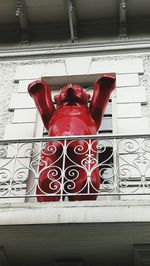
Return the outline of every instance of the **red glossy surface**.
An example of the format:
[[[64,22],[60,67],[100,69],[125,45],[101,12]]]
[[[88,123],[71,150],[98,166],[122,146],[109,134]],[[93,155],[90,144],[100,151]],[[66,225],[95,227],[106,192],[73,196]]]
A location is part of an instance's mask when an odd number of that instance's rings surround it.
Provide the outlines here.
[[[31,83],[28,87],[29,93],[33,98],[40,114],[43,122],[48,131],[49,136],[91,135],[96,134],[98,129],[100,126],[103,115],[111,93],[115,86],[115,75],[111,74],[103,74],[95,83],[93,87],[93,95],[88,108],[88,102],[91,96],[85,92],[83,88],[77,85],[69,84],[63,87],[59,95],[55,96],[56,108],[55,108],[51,98],[51,91],[49,86],[44,81],[40,80]],[[79,141],[75,141],[69,144],[67,152],[68,156],[65,160],[65,165],[66,169],[72,165],[70,158],[75,162],[73,169],[77,170],[80,176],[74,180],[75,184],[74,188],[70,192],[67,186],[65,187],[66,192],[79,193],[75,196],[69,196],[69,200],[95,200],[97,196],[80,195],[79,190],[83,193],[87,193],[87,187],[86,183],[87,179],[87,172],[82,168],[77,167],[77,163],[80,165],[82,160],[85,159],[85,154],[83,155],[76,154],[74,150],[76,146],[81,144],[83,148],[83,152],[87,150],[87,144],[81,140]],[[54,192],[53,188],[55,187],[55,192],[59,192],[60,185],[57,181],[59,174],[56,177],[49,173],[49,169],[45,169],[41,165],[39,172],[39,185],[37,188],[37,194],[52,193]],[[57,169],[62,167],[62,157],[58,159],[62,151],[62,145],[55,142],[50,144],[55,146],[57,150],[54,154],[50,155],[42,154],[42,160],[48,165],[54,164]],[[91,181],[92,185],[90,189],[91,194],[95,192],[94,188],[98,191],[100,184],[99,170],[95,169],[91,175]],[[38,197],[38,201],[57,201],[61,198],[58,196],[45,197]],[[70,180],[69,172],[66,171],[66,180]],[[48,150],[48,144],[44,151]]]

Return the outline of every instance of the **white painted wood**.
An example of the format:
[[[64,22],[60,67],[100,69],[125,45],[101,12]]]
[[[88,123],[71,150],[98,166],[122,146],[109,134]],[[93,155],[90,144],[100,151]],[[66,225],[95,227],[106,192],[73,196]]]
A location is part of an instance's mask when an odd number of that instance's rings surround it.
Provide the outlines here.
[[[28,86],[32,81],[33,83],[34,79],[29,79],[31,80],[20,80],[18,84],[18,91],[17,89],[18,93],[25,93],[23,92],[28,93]]]
[[[9,110],[20,109],[24,109],[35,108],[35,104],[34,101],[28,93],[14,93],[16,94],[12,94],[11,99],[9,106]]]
[[[91,57],[74,57],[72,58],[66,58],[65,61],[67,71],[67,75],[75,75],[88,74],[91,62]]]
[[[118,88],[116,89],[117,95],[117,103],[123,103],[140,102],[144,104],[147,102],[146,91],[145,87],[143,86],[138,86],[136,87],[128,87]]]
[[[12,122],[15,123],[28,123],[33,122],[31,123],[35,122],[36,118],[36,109],[16,109],[15,111],[14,109],[14,114]]]
[[[118,126],[117,129],[117,133],[120,134],[147,134],[150,132],[149,119],[147,117],[144,117],[140,118],[134,118],[118,119],[117,122]]]
[[[45,65],[45,68],[43,68],[44,71],[42,72],[44,76],[62,76],[67,75],[67,73],[65,64],[65,60],[63,59],[59,59],[57,60],[50,60],[52,61]]]
[[[26,80],[33,79],[37,79],[41,78],[42,74],[43,73],[44,73],[45,68],[45,64],[35,64],[31,65],[25,64],[27,65],[21,65],[16,67],[16,70],[14,80],[15,82],[19,82],[19,80],[23,80],[28,79]]]
[[[141,104],[139,103],[131,103],[127,104],[117,104],[117,117],[120,118],[128,118],[133,117],[131,118],[138,117],[142,117],[141,106]]]
[[[97,73],[114,73],[118,74],[137,73],[144,73],[143,64],[143,63],[142,59],[131,59],[113,60],[103,61],[102,62],[101,57],[94,57],[92,61],[91,66],[89,72],[90,74]]]
[[[22,124],[10,124],[6,125],[4,136],[4,139],[17,139],[28,138],[32,138],[34,135],[34,131],[35,123],[24,123]]]
[[[125,87],[134,86],[138,86],[139,84],[138,74],[120,74],[122,75],[118,74],[120,75],[116,75],[116,87]]]

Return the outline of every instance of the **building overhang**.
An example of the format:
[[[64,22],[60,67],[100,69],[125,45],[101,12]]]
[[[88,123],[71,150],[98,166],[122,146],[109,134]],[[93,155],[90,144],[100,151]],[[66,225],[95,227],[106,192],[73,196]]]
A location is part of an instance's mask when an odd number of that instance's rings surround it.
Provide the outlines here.
[[[120,0],[116,1],[112,0],[103,1],[95,0],[94,1],[88,0],[76,0],[78,1],[69,0],[65,1],[61,0],[50,0],[52,1],[44,0],[38,0],[38,2],[34,0],[12,0],[11,2],[8,0],[1,0],[0,19],[0,30],[1,28],[0,43],[4,44],[8,43],[12,44],[14,43],[23,44],[46,41],[49,43],[54,42],[65,43],[63,42],[73,43],[92,40],[93,41],[98,41],[102,42],[106,40],[110,42],[125,39],[130,40],[133,38],[150,38],[149,22],[150,24],[150,4],[148,0],[139,1],[139,0],[134,1],[130,0]]]
[[[98,266],[100,262],[103,265],[114,266],[115,264],[124,266],[127,265],[133,265],[134,256],[136,256],[135,261],[140,263],[139,256],[146,250],[150,240],[150,236],[149,225],[150,227],[149,201],[145,202],[135,201],[127,201],[123,202],[117,201],[116,202],[106,201],[107,202],[65,203],[59,203],[37,204],[29,203],[16,205],[12,204],[4,204],[0,210],[0,246],[3,247],[6,258],[13,265],[33,265],[40,266],[43,262],[48,265],[55,265],[56,262],[72,261],[77,262],[83,262],[83,265]]]

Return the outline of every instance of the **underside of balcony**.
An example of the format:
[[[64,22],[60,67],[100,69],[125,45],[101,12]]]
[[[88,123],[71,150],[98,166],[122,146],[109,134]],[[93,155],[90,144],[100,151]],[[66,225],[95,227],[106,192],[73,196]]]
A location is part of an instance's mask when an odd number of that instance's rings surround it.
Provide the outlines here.
[[[0,265],[31,266],[39,266],[43,265],[50,266],[57,266],[67,265],[72,266],[76,265],[93,266],[100,266],[98,265],[108,266],[123,265],[121,266],[146,265],[150,264],[141,264],[142,260],[149,263],[150,239],[150,234],[149,229],[150,223],[133,223],[106,223],[62,224],[56,224],[8,226],[0,226],[0,233],[1,237],[0,240],[1,250],[0,254],[1,262],[5,263]],[[145,252],[145,261],[140,253]]]

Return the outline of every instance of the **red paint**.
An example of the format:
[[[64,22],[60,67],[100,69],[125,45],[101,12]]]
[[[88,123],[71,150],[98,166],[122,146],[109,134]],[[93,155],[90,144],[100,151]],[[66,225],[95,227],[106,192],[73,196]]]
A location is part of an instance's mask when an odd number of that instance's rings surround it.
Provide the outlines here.
[[[115,74],[103,74],[95,83],[93,87],[93,95],[88,108],[88,104],[90,95],[86,93],[82,87],[73,84],[69,84],[63,87],[59,95],[54,97],[57,105],[56,110],[51,98],[51,89],[44,81],[40,80],[31,83],[28,87],[29,93],[33,98],[40,114],[43,122],[48,131],[48,136],[64,136],[87,135],[92,135],[96,134],[99,127],[107,104],[111,93],[115,87]],[[87,190],[87,172],[81,167],[81,161],[85,160],[87,145],[86,141],[81,140],[68,143],[67,154],[70,156],[65,158],[65,171],[64,187],[67,193],[79,193],[75,196],[69,196],[69,200],[95,200],[97,195],[80,195],[80,191],[86,194]],[[61,183],[61,174],[59,168],[62,169],[62,157],[58,159],[62,152],[62,145],[55,142],[46,145],[44,153],[40,156],[45,165],[51,166],[51,167],[46,169],[42,164],[39,170],[39,185],[37,188],[37,194],[54,193],[53,189],[55,186],[55,193],[59,192],[60,186],[58,179]],[[91,174],[91,179],[90,192],[93,193],[99,190],[100,183],[99,170],[96,168]],[[70,191],[68,185],[73,185],[69,170],[73,170],[74,169],[79,173],[78,177],[74,179],[75,186]],[[44,202],[45,201],[58,201],[61,196],[54,196],[46,197],[38,197],[38,201]],[[82,154],[76,154],[74,150],[77,145],[82,145]],[[56,151],[54,154],[48,154],[48,150],[52,144]],[[73,168],[71,160],[80,166],[79,167],[75,166]],[[92,145],[96,148],[96,142],[92,141]],[[56,160],[55,167],[52,168],[52,166]],[[96,157],[96,152],[92,154]],[[53,175],[49,170],[53,170]],[[57,176],[54,174],[58,170]],[[92,164],[89,168],[93,168]]]

